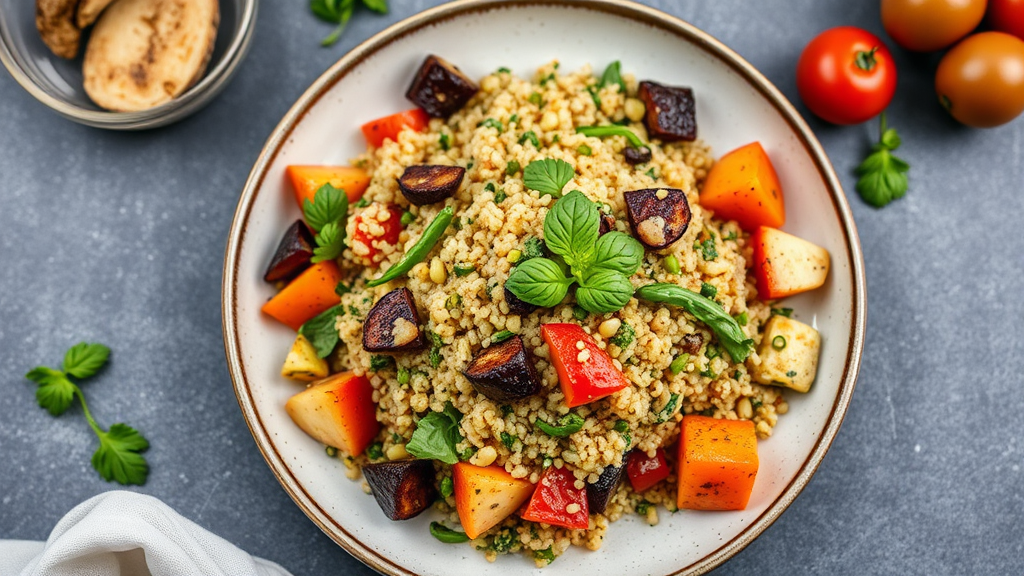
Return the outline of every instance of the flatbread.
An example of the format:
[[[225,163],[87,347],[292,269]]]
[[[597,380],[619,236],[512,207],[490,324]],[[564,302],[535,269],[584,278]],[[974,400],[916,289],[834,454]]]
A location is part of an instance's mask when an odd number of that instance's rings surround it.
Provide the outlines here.
[[[74,19],[79,0],[36,0],[36,25],[43,41],[56,56],[72,60],[77,55],[81,39],[81,30],[74,24]]]
[[[76,24],[80,29],[84,29],[94,23],[105,8],[115,0],[80,0],[77,9]]]
[[[114,111],[136,111],[148,109],[170,101],[183,93],[203,76],[213,50],[219,18],[218,0],[118,0],[103,12],[93,30],[86,51],[83,69],[85,91],[98,106]]]

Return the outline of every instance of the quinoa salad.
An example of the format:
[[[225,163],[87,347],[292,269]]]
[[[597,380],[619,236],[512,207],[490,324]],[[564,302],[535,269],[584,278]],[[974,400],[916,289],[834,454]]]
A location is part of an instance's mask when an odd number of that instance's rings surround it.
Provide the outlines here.
[[[822,285],[828,273],[828,252],[784,231],[783,192],[765,150],[755,142],[717,159],[697,135],[694,94],[690,89],[637,80],[616,62],[596,74],[589,66],[567,72],[551,61],[524,79],[503,68],[474,80],[447,61],[430,55],[413,79],[407,95],[417,108],[365,124],[368,149],[345,167],[291,166],[287,172],[304,217],[287,230],[264,278],[280,289],[263,311],[299,332],[281,374],[303,383],[285,408],[298,426],[323,444],[393,521],[432,513],[431,534],[446,545],[472,545],[493,561],[503,554],[522,553],[544,567],[574,545],[598,551],[611,522],[631,513],[656,526],[660,515],[685,509],[734,510],[746,507],[756,481],[758,440],[767,439],[788,407],[786,395],[807,392],[815,377],[821,336],[777,300]]]

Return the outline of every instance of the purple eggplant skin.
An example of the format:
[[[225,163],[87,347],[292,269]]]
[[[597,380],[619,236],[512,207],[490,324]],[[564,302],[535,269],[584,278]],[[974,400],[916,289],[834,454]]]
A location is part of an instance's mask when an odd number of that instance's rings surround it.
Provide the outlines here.
[[[520,336],[516,335],[507,340],[480,351],[467,366],[463,373],[479,393],[496,402],[507,402],[532,396],[541,390],[541,381]]]
[[[603,513],[616,491],[623,477],[623,474],[626,468],[624,456],[623,465],[617,467],[613,466],[607,466],[599,477],[596,483],[586,485],[586,489],[588,504],[588,509],[591,514]]]
[[[435,55],[428,55],[406,93],[407,98],[433,117],[446,119],[463,107],[478,90],[478,86],[456,67],[447,61]]]
[[[367,315],[363,324],[363,346],[366,351],[390,353],[424,350],[427,344],[425,336],[420,328],[420,321],[412,294],[408,289],[403,287],[387,293],[376,302]],[[397,343],[395,325],[402,318],[404,327],[411,330],[410,325],[415,328],[415,336],[410,338],[401,328],[397,331],[399,336],[404,336],[403,341]]]
[[[632,147],[627,147],[623,152],[625,161],[633,166],[650,162],[652,158],[652,153],[649,147],[645,146],[636,148]]]
[[[466,169],[459,166],[425,165],[417,165],[406,168],[398,180],[399,188],[407,200],[412,204],[422,206],[437,203],[453,196],[459,188],[465,175]]]
[[[395,521],[413,518],[429,507],[438,496],[434,485],[435,471],[431,460],[417,459],[365,464],[362,471],[375,499],[387,517]]]
[[[524,316],[530,314],[538,309],[538,306],[534,305],[522,300],[506,288],[503,288],[505,302],[507,303],[510,313],[515,315]]]
[[[646,107],[644,123],[647,128],[649,137],[667,142],[682,141],[695,141],[697,134],[697,126],[695,114],[695,102],[692,90],[686,87],[677,87],[667,86],[644,80],[638,86],[638,98],[642,100]]]
[[[310,266],[314,251],[314,239],[312,233],[302,220],[296,220],[287,230],[282,238],[264,275],[264,280],[268,282],[276,282],[292,278]]]
[[[685,233],[691,218],[691,212],[685,193],[678,189],[664,188],[662,189],[646,189],[624,192],[623,196],[627,207],[627,214],[634,236],[649,249],[660,250],[674,243]]]
[[[607,233],[615,230],[615,219],[612,215],[600,213],[599,228],[599,236],[603,235]]]

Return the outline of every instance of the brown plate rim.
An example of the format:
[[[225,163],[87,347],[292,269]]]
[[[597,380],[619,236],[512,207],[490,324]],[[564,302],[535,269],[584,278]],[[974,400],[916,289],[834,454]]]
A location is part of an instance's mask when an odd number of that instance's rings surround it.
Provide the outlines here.
[[[470,13],[534,5],[559,5],[600,12],[633,20],[681,37],[728,65],[771,103],[795,132],[813,161],[829,193],[844,234],[847,262],[853,276],[852,306],[853,316],[842,380],[823,432],[797,474],[769,507],[743,531],[700,560],[670,574],[703,574],[715,568],[744,548],[773,523],[807,485],[835,438],[848,408],[856,384],[864,343],[867,307],[863,257],[851,211],[838,178],[821,145],[788,99],[751,64],[713,37],[682,20],[649,7],[623,0],[459,0],[421,12],[397,23],[368,39],[340,59],[313,83],[291,108],[268,138],[245,184],[231,227],[225,257],[222,291],[222,313],[225,350],[237,400],[256,443],[275,476],[292,499],[321,530],[358,559],[379,572],[396,575],[416,575],[363,543],[332,519],[301,486],[274,445],[255,407],[241,355],[241,344],[237,327],[237,307],[238,259],[250,212],[268,168],[306,112],[335,84],[361,62],[389,44],[425,27]]]

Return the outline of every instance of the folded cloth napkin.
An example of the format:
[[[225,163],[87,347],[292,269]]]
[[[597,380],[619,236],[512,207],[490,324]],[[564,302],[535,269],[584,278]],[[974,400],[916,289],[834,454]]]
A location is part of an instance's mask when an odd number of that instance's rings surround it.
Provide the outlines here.
[[[192,576],[290,576],[289,572],[272,562],[251,556],[225,540],[203,529],[154,497],[123,491],[113,491],[93,497],[74,508],[56,525],[46,542],[14,541],[0,541],[0,576]]]

